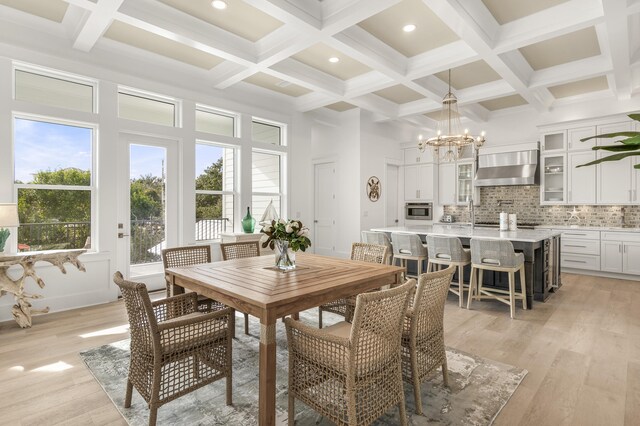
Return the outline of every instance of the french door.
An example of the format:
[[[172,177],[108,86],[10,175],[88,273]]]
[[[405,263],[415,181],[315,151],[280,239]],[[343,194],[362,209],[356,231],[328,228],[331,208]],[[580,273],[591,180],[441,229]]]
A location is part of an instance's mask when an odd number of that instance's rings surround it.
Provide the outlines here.
[[[155,290],[164,288],[163,266],[161,256],[162,249],[178,245],[178,204],[178,141],[131,134],[120,134],[120,146],[118,194],[118,230],[118,267],[128,278],[146,283],[149,290]]]

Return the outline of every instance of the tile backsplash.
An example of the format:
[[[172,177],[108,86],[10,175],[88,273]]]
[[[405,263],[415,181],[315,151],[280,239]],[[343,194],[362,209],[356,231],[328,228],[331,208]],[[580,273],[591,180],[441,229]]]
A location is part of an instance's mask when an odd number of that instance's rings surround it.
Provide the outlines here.
[[[491,222],[498,222],[500,212],[517,213],[518,222],[533,222],[545,225],[560,225],[577,224],[587,226],[620,226],[623,222],[629,225],[640,227],[640,206],[593,206],[575,205],[580,220],[578,224],[575,220],[569,221],[574,205],[552,206],[540,206],[539,186],[503,186],[501,187],[480,187],[481,203],[475,209],[476,221]],[[467,206],[444,206],[444,213],[453,215],[457,222],[466,222],[470,220]]]

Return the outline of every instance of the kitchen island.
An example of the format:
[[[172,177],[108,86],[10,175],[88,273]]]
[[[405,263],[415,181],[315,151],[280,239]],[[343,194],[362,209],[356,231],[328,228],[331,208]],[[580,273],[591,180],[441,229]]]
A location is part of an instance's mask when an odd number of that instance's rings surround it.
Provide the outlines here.
[[[388,234],[395,232],[418,234],[424,242],[427,235],[459,237],[464,247],[469,247],[471,238],[501,239],[511,241],[516,251],[524,253],[525,263],[525,278],[527,282],[527,302],[529,307],[533,307],[532,300],[545,301],[553,291],[561,286],[560,275],[560,232],[548,229],[524,229],[513,231],[501,231],[497,229],[483,228],[473,228],[469,225],[443,224],[433,224],[435,225],[373,228],[372,231],[384,232]],[[483,286],[508,289],[508,282],[507,273],[501,272],[486,271],[483,275]],[[470,267],[465,269],[465,282],[469,281]]]

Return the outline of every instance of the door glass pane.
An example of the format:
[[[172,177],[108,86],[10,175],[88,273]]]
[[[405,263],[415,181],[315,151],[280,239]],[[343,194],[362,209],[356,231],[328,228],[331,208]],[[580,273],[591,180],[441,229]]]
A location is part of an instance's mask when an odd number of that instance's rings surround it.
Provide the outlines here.
[[[131,144],[130,150],[130,265],[136,265],[161,261],[161,250],[166,247],[166,149],[161,147],[138,145]]]

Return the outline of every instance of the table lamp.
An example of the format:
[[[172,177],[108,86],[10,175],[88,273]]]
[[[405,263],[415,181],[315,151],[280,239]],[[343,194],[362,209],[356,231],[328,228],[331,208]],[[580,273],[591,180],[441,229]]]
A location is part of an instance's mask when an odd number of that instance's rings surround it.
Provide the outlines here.
[[[18,209],[17,204],[0,204],[0,253],[4,252],[4,246],[10,235],[9,227],[18,227],[19,225]]]

